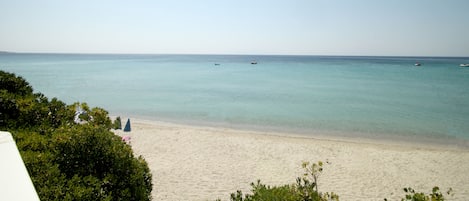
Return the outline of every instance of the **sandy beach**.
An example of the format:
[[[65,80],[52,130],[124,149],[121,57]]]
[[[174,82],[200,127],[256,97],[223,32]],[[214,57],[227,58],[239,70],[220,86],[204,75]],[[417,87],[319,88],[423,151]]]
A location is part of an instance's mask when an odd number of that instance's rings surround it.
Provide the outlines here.
[[[382,142],[352,142],[334,139],[312,138],[300,137],[292,135],[183,125],[154,121],[132,119],[132,131],[125,133],[120,130],[114,132],[119,135],[131,135],[131,145],[137,155],[142,155],[149,164],[153,177],[153,200],[162,201],[191,200],[229,200],[229,194],[239,189],[246,193],[250,190],[250,183],[260,179],[264,184],[277,185],[294,183],[296,178],[302,174],[301,163],[305,161],[315,162],[320,161],[327,162],[319,181],[319,192],[335,192],[340,196],[340,200],[382,200],[386,198],[396,201],[403,196],[402,187],[412,187],[419,191],[430,192],[433,186],[438,186],[444,191],[451,187],[454,194],[449,200],[466,200],[469,196],[469,150],[430,146],[416,146]]]

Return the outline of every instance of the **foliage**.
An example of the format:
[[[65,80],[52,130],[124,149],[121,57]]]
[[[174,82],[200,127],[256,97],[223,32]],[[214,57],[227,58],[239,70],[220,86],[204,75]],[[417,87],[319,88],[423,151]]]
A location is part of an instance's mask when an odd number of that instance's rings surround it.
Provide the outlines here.
[[[432,193],[431,193],[427,195],[425,193],[421,192],[415,192],[415,190],[414,189],[410,187],[406,188],[403,189],[406,194],[405,197],[405,198],[400,199],[403,201],[444,201],[445,199],[443,193],[441,193],[439,187],[435,186],[432,190]],[[445,193],[448,195],[452,195],[452,190],[451,188]],[[387,201],[387,199],[383,199],[386,201]]]
[[[47,129],[56,128],[61,125],[67,123],[72,123],[74,111],[74,108],[68,107],[65,103],[54,98],[50,101],[43,94],[37,93],[32,93],[32,88],[27,81],[20,77],[18,77],[14,74],[0,71],[0,129],[5,130],[10,129],[36,129],[42,132],[46,132]]]
[[[75,103],[70,107],[74,110],[77,108],[82,108],[80,109],[84,112],[79,115],[80,120],[96,127],[103,127],[109,129],[113,128],[112,122],[110,118],[108,117],[108,113],[105,109],[95,107],[90,109],[90,107],[85,103]]]
[[[235,193],[231,193],[231,201],[255,201],[259,200],[282,201],[294,201],[302,199],[296,192],[295,185],[274,186],[274,187],[264,185],[258,180],[256,184],[251,182],[252,190],[253,194],[246,194],[243,198],[243,193],[239,190]]]
[[[33,89],[25,79],[19,76],[15,76],[14,74],[2,71],[0,71],[0,81],[1,85],[0,86],[0,90],[4,90],[12,92],[14,92],[19,95],[22,96],[30,94],[32,94],[33,90]]]
[[[150,171],[148,165],[142,157],[134,157],[131,148],[109,130],[114,126],[103,108],[89,108],[86,103],[77,103],[69,105],[55,98],[49,101],[43,94],[33,93],[32,87],[24,79],[13,74],[0,71],[0,129],[10,131],[15,139],[19,150],[41,200],[150,200],[152,187]],[[86,112],[79,118],[87,123],[77,125],[74,121],[75,110],[78,105]]]
[[[117,116],[119,117],[115,117],[117,118],[115,119],[113,124],[113,128],[117,130],[118,129],[122,129],[122,125],[120,116]]]
[[[232,201],[339,201],[339,196],[333,192],[329,193],[330,192],[323,193],[318,191],[318,179],[323,170],[323,164],[320,160],[318,163],[303,162],[302,166],[304,170],[302,177],[298,177],[295,184],[279,186],[273,186],[273,187],[262,184],[258,179],[257,183],[251,183],[252,191],[251,189],[252,194],[244,194],[239,190],[236,192],[231,194],[230,199]],[[427,195],[421,192],[415,192],[415,190],[409,187],[410,188],[403,188],[406,193],[405,198],[402,198],[402,201],[444,201],[445,199],[443,193],[441,193],[439,187],[434,187],[431,193]],[[451,188],[445,193],[448,195],[452,195],[452,190]]]
[[[256,184],[251,183],[252,189],[252,194],[247,194],[243,195],[242,191],[239,190],[235,193],[231,193],[231,201],[339,201],[339,196],[334,193],[322,193],[317,190],[318,186],[317,182],[320,175],[323,169],[323,164],[320,160],[318,163],[314,163],[304,162],[302,166],[305,172],[302,177],[298,177],[295,184],[279,186],[267,186],[263,184],[258,180]]]
[[[69,179],[77,175],[86,176],[91,176],[98,179],[103,182],[101,189],[121,199],[128,200],[143,200],[146,193],[145,188],[151,188],[151,177],[148,171],[139,160],[135,160],[130,147],[121,141],[121,139],[103,127],[96,128],[92,125],[85,124],[71,129],[58,130],[53,136],[54,143],[53,148],[56,156],[55,161],[63,174]]]
[[[322,169],[323,164],[320,160],[317,164],[315,163],[310,164],[309,162],[304,162],[303,161],[302,166],[305,172],[304,173],[302,178],[297,178],[297,182],[298,190],[299,190],[302,197],[317,197],[318,192],[318,186],[317,182],[319,175],[323,172],[323,167]]]

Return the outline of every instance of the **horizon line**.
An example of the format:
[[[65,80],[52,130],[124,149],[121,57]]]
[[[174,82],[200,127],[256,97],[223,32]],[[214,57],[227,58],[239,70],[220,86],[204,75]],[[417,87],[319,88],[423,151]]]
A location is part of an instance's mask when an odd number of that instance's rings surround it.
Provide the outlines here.
[[[340,57],[405,57],[432,58],[438,57],[447,58],[469,58],[469,56],[445,56],[441,55],[437,56],[424,56],[422,55],[418,56],[414,55],[410,56],[398,55],[357,55],[349,54],[351,55],[341,54],[274,54],[276,53],[268,54],[252,54],[230,53],[108,53],[98,52],[100,53],[92,52],[87,53],[81,52],[32,52],[24,51],[26,52],[14,51],[6,51],[0,50],[0,54],[58,54],[81,55],[190,55],[199,56],[203,55],[222,56],[309,56]]]

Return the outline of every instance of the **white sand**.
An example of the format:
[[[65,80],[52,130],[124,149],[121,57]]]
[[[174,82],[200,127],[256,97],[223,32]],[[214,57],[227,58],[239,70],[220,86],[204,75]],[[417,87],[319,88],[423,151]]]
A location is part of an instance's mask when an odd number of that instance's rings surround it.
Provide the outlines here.
[[[439,147],[415,147],[407,145],[394,145],[386,143],[363,143],[295,137],[275,136],[268,133],[243,131],[219,128],[199,127],[132,119],[132,132],[115,131],[120,135],[130,135],[132,139],[131,144],[137,155],[143,155],[150,167],[153,177],[153,200],[166,200],[170,201],[185,200],[229,200],[229,194],[239,189],[248,192],[250,188],[250,183],[260,179],[263,183],[271,185],[290,184],[302,173],[301,165],[302,161],[328,161],[319,182],[319,190],[323,192],[332,191],[338,194],[341,200],[383,200],[383,198],[398,200],[403,194],[402,188],[410,186],[419,191],[430,192],[433,186],[438,185],[442,189],[453,188],[454,196],[448,200],[469,200],[469,150],[461,149],[450,149]]]

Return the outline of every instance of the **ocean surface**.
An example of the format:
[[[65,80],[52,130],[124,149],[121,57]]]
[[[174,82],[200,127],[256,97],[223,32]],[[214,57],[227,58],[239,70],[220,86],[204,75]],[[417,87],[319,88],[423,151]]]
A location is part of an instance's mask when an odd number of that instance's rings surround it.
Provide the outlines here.
[[[35,91],[45,94],[48,98],[55,97],[68,103],[86,102],[90,105],[105,108],[113,115],[175,122],[272,131],[299,133],[309,135],[319,133],[349,137],[420,139],[457,142],[469,140],[469,68],[458,67],[460,63],[469,63],[469,58],[391,57],[306,56],[205,55],[116,55],[94,54],[0,54],[0,69],[22,76],[32,85]],[[418,61],[422,66],[413,66]],[[258,61],[254,66],[250,61]]]

